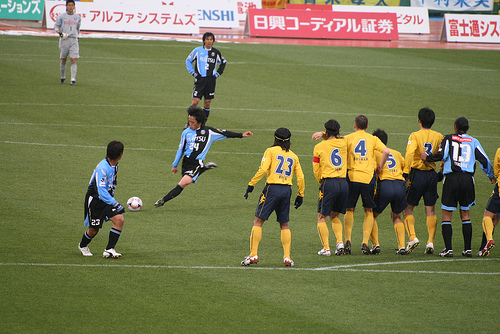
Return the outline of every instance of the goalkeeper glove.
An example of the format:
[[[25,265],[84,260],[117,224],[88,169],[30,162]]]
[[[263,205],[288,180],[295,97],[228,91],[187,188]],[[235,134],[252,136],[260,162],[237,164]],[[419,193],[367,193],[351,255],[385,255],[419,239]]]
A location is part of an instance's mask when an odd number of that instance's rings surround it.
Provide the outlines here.
[[[247,188],[245,195],[244,196],[246,200],[248,198],[248,194],[252,192],[254,190],[254,186],[250,186],[250,184]]]
[[[303,203],[303,197],[297,196],[295,200],[294,205],[295,209],[298,209]]]
[[[115,211],[119,214],[123,214],[125,211],[124,207],[120,204],[121,203],[116,202],[115,203],[113,206]]]
[[[220,73],[218,72],[216,72],[215,75],[214,75],[216,79],[220,76]]]
[[[200,74],[196,72],[193,72],[192,76],[196,79],[200,77]]]

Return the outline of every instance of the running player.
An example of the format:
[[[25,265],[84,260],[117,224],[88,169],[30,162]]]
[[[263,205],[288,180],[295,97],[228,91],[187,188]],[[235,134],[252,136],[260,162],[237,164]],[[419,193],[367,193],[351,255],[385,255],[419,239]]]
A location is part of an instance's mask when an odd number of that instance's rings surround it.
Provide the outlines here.
[[[442,233],[445,244],[445,248],[439,255],[442,257],[453,257],[452,240],[452,227],[451,223],[453,211],[457,211],[457,204],[460,208],[460,214],[462,222],[462,231],[464,239],[464,250],[461,255],[468,257],[472,256],[471,244],[472,234],[472,225],[470,219],[469,211],[471,206],[475,205],[475,195],[474,180],[475,164],[477,160],[492,183],[496,182],[492,166],[486,154],[482,148],[478,140],[466,134],[469,128],[468,120],[464,117],[460,117],[455,120],[454,127],[456,133],[444,136],[437,153],[428,155],[424,152],[420,152],[421,159],[425,161],[444,161],[444,177],[441,206],[442,210]]]
[[[376,192],[375,197],[376,208],[374,210],[374,228],[372,232],[372,241],[374,245],[378,244],[378,230],[376,218],[380,215],[387,206],[391,203],[391,217],[396,234],[398,245],[398,249],[395,254],[406,255],[405,242],[405,228],[400,215],[407,206],[405,195],[406,187],[406,183],[403,176],[404,160],[400,152],[389,148],[389,155],[387,161],[382,170],[378,175]],[[384,130],[378,129],[372,134],[377,137],[386,145],[388,140],[387,134]],[[381,162],[382,157],[381,153],[377,151],[375,154],[377,164]],[[370,252],[377,253],[376,246]]]
[[[242,133],[238,133],[230,131],[217,129],[204,125],[205,118],[205,114],[202,109],[195,107],[188,107],[188,113],[189,127],[182,132],[181,138],[176,156],[172,166],[172,173],[175,175],[178,171],[177,167],[182,157],[182,177],[179,183],[168,194],[156,201],[155,207],[163,206],[166,202],[174,198],[180,194],[186,186],[192,183],[196,183],[199,176],[206,170],[218,167],[216,163],[212,162],[205,164],[203,161],[213,142],[229,138],[243,138],[254,135],[249,131]]]
[[[426,245],[425,254],[432,254],[434,251],[434,240],[437,224],[437,220],[435,210],[435,204],[438,198],[437,185],[438,181],[442,178],[442,173],[438,174],[435,170],[436,166],[435,162],[423,162],[420,158],[419,152],[425,152],[428,154],[436,153],[443,137],[441,133],[431,130],[435,120],[435,112],[429,108],[421,108],[418,114],[419,131],[412,133],[409,137],[406,149],[404,174],[407,179],[407,188],[406,199],[408,204],[407,208],[403,211],[405,226],[409,237],[409,241],[406,248],[407,253],[411,253],[419,244],[419,240],[416,235],[415,228],[415,219],[413,213],[414,207],[419,205],[419,201],[423,197],[424,201],[428,234],[428,240]]]
[[[313,169],[315,177],[319,184],[318,217],[317,227],[320,239],[323,246],[317,255],[330,256],[331,254],[329,243],[329,230],[326,221],[329,216],[336,239],[336,244],[335,255],[339,256],[344,254],[344,250],[342,224],[339,218],[340,214],[345,214],[346,210],[349,187],[346,179],[347,171],[347,140],[343,137],[339,135],[340,131],[340,125],[335,119],[330,119],[325,125],[325,131],[326,139],[314,147],[313,156]]]
[[[248,199],[248,194],[252,192],[256,183],[266,174],[266,184],[260,196],[256,211],[250,238],[250,255],[245,258],[240,264],[246,266],[253,264],[257,264],[259,260],[258,253],[259,244],[262,238],[262,227],[264,223],[275,210],[281,231],[281,240],[284,252],[283,260],[285,266],[294,266],[294,261],[290,258],[291,248],[291,233],[289,227],[289,217],[291,190],[293,176],[295,173],[298,190],[294,205],[296,209],[302,205],[305,187],[304,176],[298,157],[290,150],[291,142],[290,143],[291,132],[286,128],[278,128],[274,134],[274,143],[272,147],[268,148],[265,152],[258,170],[249,183],[244,197]]]
[[[113,141],[108,144],[106,158],[101,161],[95,168],[89,183],[85,199],[84,222],[88,229],[84,234],[78,247],[83,256],[94,256],[87,246],[98,233],[102,227],[104,222],[110,220],[113,224],[109,234],[108,244],[103,253],[103,257],[107,258],[111,257],[118,258],[122,256],[114,248],[122,232],[124,221],[123,213],[125,212],[124,208],[114,197],[114,192],[117,182],[118,161],[123,157],[124,146],[122,142],[118,141]]]
[[[69,55],[71,64],[71,85],[76,85],[77,64],[77,60],[79,57],[79,43],[78,36],[80,31],[81,21],[81,17],[75,13],[75,4],[74,0],[66,0],[66,12],[59,15],[56,20],[54,27],[55,32],[59,34],[60,38],[59,43],[60,57],[61,61],[60,66],[60,70],[61,76],[60,83],[64,85],[66,78],[66,64],[68,55]]]
[[[226,60],[218,49],[212,47],[215,40],[214,33],[206,32],[203,36],[203,45],[194,49],[189,55],[186,60],[186,67],[189,73],[195,78],[193,87],[191,107],[197,107],[201,99],[204,98],[204,105],[203,110],[205,111],[207,120],[210,112],[211,100],[215,98],[216,79],[223,74],[226,64]]]

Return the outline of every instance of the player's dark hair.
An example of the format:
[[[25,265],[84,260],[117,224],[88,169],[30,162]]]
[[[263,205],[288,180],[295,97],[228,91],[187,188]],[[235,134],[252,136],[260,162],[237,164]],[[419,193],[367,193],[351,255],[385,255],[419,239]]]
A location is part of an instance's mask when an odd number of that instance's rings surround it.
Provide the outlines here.
[[[373,135],[379,138],[384,144],[385,145],[387,145],[388,137],[387,133],[383,130],[382,129],[378,129],[373,132]]]
[[[215,41],[215,37],[213,33],[211,32],[205,32],[203,35],[202,40],[204,45],[206,43],[204,43],[206,39],[206,38],[211,36],[213,40],[214,43]]]
[[[67,0],[66,3],[67,6],[69,4],[67,3],[71,3],[75,4],[75,1],[73,0]]]
[[[469,128],[469,123],[467,118],[463,117],[458,117],[455,121],[454,125],[456,126],[458,134],[459,133],[467,133],[467,132]]]
[[[419,110],[418,118],[421,122],[423,127],[427,129],[430,129],[434,123],[435,119],[435,114],[433,110],[427,107],[424,107]]]
[[[115,140],[108,143],[107,149],[107,153],[106,157],[111,160],[115,160],[118,159],[123,152],[124,150],[124,145],[121,141],[117,141]]]
[[[360,115],[355,118],[355,124],[358,129],[362,130],[366,130],[368,126],[368,118],[364,115]]]
[[[285,128],[279,128],[275,131],[274,135],[275,139],[273,147],[274,146],[279,146],[284,150],[287,152],[290,150],[290,145],[291,145],[290,141],[291,133],[289,129]]]
[[[195,117],[196,121],[201,124],[206,122],[206,113],[203,109],[196,107],[191,106],[187,109],[188,115],[189,116],[191,116]]]
[[[331,119],[324,124],[327,138],[334,136],[334,137],[338,137],[340,132],[340,125],[335,119]]]

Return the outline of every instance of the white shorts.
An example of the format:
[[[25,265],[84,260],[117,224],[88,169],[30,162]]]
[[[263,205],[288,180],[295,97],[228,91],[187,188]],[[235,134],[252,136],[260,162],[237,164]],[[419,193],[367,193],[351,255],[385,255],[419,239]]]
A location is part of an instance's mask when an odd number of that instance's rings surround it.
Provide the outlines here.
[[[65,59],[69,56],[71,58],[79,58],[79,43],[77,38],[69,38],[64,40],[60,37],[59,45],[60,53],[60,57],[61,59]]]

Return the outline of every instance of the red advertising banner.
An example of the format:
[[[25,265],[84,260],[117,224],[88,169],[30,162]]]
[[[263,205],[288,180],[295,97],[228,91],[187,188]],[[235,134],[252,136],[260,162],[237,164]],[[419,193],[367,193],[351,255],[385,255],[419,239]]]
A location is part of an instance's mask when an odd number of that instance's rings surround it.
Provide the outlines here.
[[[395,13],[340,12],[300,10],[258,9],[249,9],[246,30],[250,36],[263,37],[315,38],[322,39],[354,39],[377,40],[398,40],[398,30],[397,17]]]

